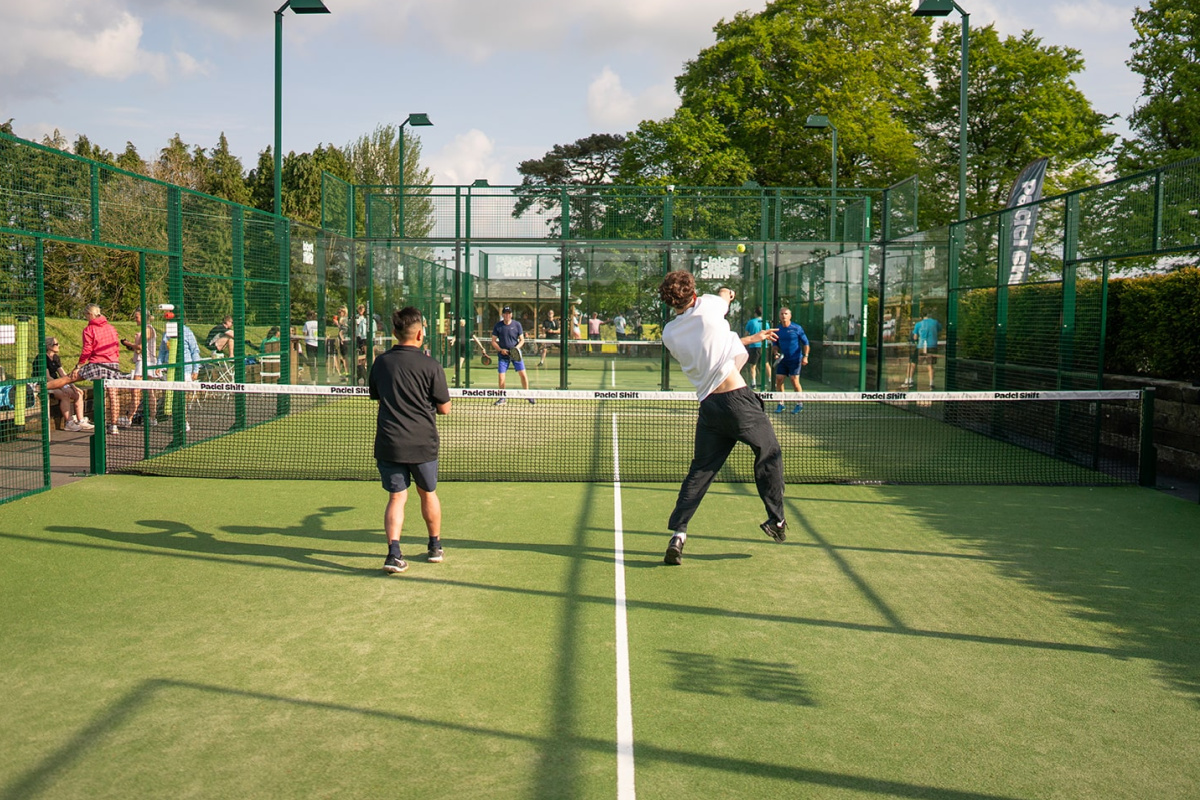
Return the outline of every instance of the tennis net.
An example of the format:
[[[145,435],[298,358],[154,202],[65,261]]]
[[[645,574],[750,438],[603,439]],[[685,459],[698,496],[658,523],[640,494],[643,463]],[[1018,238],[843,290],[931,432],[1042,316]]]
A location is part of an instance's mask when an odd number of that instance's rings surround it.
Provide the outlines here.
[[[1144,482],[1140,419],[1144,411],[1138,392],[848,393],[760,394],[783,449],[786,480],[790,483],[998,484],[1101,485]],[[122,407],[147,410],[138,424],[107,434],[97,425],[104,471],[154,475],[262,479],[377,480],[372,452],[377,408],[364,387],[173,383],[124,381],[106,382],[123,394]],[[608,481],[679,482],[690,464],[698,403],[690,393],[623,391],[545,391],[453,389],[451,414],[440,418],[440,479],[478,481]],[[717,480],[722,482],[752,482],[753,453],[738,445]]]

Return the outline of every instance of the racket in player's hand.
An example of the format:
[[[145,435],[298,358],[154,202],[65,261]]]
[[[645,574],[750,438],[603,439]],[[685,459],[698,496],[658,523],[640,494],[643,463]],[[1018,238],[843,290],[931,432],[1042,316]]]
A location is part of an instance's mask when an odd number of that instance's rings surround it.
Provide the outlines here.
[[[492,360],[488,354],[485,351],[481,356],[481,363],[485,366],[491,365]]]
[[[511,363],[515,364],[523,362],[523,356],[521,350],[518,348],[510,348],[508,352],[508,356]]]

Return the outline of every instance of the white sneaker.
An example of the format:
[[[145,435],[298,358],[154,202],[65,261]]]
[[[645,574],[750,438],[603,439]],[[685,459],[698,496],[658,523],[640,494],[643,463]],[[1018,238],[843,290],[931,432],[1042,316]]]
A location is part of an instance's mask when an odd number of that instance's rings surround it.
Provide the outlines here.
[[[78,432],[82,429],[80,423],[75,420],[69,420],[65,426],[65,430],[73,432]]]
[[[130,427],[130,422],[129,418],[125,416],[118,417],[118,427]]]
[[[108,431],[109,435],[115,436],[119,434],[119,429],[117,425],[110,425]]]
[[[78,422],[79,430],[86,431],[90,431],[94,430],[94,425],[85,418]]]

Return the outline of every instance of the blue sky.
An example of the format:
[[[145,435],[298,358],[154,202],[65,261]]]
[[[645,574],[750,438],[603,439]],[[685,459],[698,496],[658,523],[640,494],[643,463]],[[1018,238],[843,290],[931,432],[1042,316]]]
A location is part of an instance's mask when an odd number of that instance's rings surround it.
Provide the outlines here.
[[[594,132],[627,132],[643,119],[667,117],[677,105],[672,82],[686,60],[713,42],[712,25],[742,10],[760,11],[765,1],[738,0],[325,0],[331,15],[284,15],[283,150],[306,151],[322,143],[343,145],[383,123],[398,123],[410,112],[428,113],[436,127],[420,129],[424,161],[439,183],[467,183],[483,177],[495,184],[518,182],[517,163]],[[79,132],[117,153],[131,140],[144,158],[153,157],[176,132],[189,144],[212,147],[223,130],[248,170],[273,139],[274,13],[283,0],[0,0],[0,26],[7,44],[0,52],[0,121],[13,117],[16,134],[36,140],[57,128],[72,141]],[[1002,35],[1032,28],[1045,43],[1080,48],[1088,65],[1078,84],[1101,113],[1128,115],[1138,100],[1142,81],[1125,66],[1134,36],[1129,20],[1137,3],[1122,0],[961,0],[973,27],[995,22]],[[1128,133],[1120,119],[1112,129]]]

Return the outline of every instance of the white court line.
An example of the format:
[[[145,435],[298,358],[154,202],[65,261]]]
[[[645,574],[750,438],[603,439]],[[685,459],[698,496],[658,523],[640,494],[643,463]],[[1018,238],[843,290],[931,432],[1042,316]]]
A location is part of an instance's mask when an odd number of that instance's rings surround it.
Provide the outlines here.
[[[618,800],[632,800],[636,797],[634,774],[634,746],[630,679],[623,540],[623,526],[618,444],[618,415],[613,413],[614,510],[615,602],[617,709],[617,756]]]
[[[616,360],[611,360],[611,387],[615,389],[617,386],[615,371]]]

